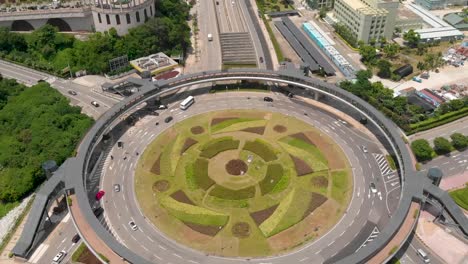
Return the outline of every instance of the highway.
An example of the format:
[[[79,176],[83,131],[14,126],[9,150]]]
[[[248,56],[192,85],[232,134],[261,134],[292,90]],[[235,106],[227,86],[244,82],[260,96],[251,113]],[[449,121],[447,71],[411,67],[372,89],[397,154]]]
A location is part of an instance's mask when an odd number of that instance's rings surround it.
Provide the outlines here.
[[[214,70],[221,69],[221,49],[220,45],[218,28],[214,5],[215,5],[213,0],[201,1],[197,1],[196,5],[198,17],[199,37],[198,41],[200,52],[200,60],[197,65],[197,69],[194,71],[207,70]],[[208,42],[208,34],[213,34],[213,40]]]
[[[410,140],[413,141],[417,139],[426,139],[432,144],[435,137],[444,137],[450,140],[450,135],[454,133],[461,133],[468,136],[468,117],[464,117],[464,118],[454,121],[442,126],[438,127],[425,131],[420,132],[410,136]]]
[[[422,171],[426,171],[432,167],[437,167],[441,169],[444,175],[444,177],[448,177],[459,174],[463,172],[468,170],[468,149],[461,152],[455,151],[451,153],[447,156],[439,156],[432,160],[423,164],[422,167]]]
[[[118,100],[93,91],[90,87],[83,86],[75,83],[69,80],[65,80],[51,75],[21,66],[0,60],[0,73],[7,78],[12,78],[23,84],[30,86],[37,84],[39,80],[44,80],[50,83],[51,86],[56,89],[65,96],[70,99],[72,105],[79,106],[82,108],[82,112],[96,119],[103,113],[119,101]],[[96,101],[101,106],[97,107],[91,105],[91,101]],[[70,90],[76,91],[77,95],[68,94]]]
[[[164,118],[170,115],[174,117],[173,124],[192,115],[219,109],[234,108],[260,109],[281,112],[294,116],[312,124],[335,139],[343,148],[354,168],[354,195],[347,212],[338,225],[321,238],[294,252],[281,256],[249,260],[256,263],[278,263],[308,261],[305,263],[320,263],[336,254],[345,247],[350,253],[355,251],[363,244],[370,234],[360,234],[361,241],[350,243],[359,234],[361,229],[371,221],[378,222],[377,226],[384,225],[388,218],[387,192],[390,187],[381,174],[381,170],[373,154],[381,154],[380,146],[376,145],[363,134],[348,124],[335,117],[322,112],[304,108],[282,95],[276,95],[274,104],[268,104],[262,101],[262,94],[257,93],[249,94],[250,99],[237,93],[222,93],[224,94],[203,95],[196,98],[197,103],[186,111],[179,110],[177,103],[171,104],[171,108],[160,113],[159,117],[149,116],[143,118],[127,131],[119,140],[124,142],[125,149],[118,149],[115,145],[106,159],[101,179],[101,189],[105,190],[106,194],[102,200],[102,205],[105,210],[105,217],[111,233],[124,245],[152,262],[190,263],[233,263],[246,261],[204,255],[179,245],[167,238],[150,223],[145,218],[140,211],[133,192],[133,177],[138,158],[136,152],[143,153],[146,145],[150,142],[162,131],[171,125],[163,122]],[[378,195],[369,193],[369,185],[371,181],[376,183],[378,189],[382,194],[382,200]],[[128,225],[129,220],[134,220],[139,227],[138,231],[131,231]],[[117,183],[122,185],[122,192],[114,192],[112,186]],[[361,144],[367,146],[369,153],[364,153],[360,148]],[[395,185],[395,190],[400,187]],[[155,126],[157,120],[159,125]],[[304,115],[305,110],[308,115]]]

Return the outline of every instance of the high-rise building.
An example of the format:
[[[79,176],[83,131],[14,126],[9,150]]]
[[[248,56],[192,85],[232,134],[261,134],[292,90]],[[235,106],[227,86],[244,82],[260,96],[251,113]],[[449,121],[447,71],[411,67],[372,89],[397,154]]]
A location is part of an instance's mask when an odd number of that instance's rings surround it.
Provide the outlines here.
[[[399,1],[391,0],[335,0],[334,7],[334,18],[347,27],[358,40],[367,43],[372,39],[378,40],[382,37],[389,39],[391,38],[394,30],[397,11],[399,5]]]

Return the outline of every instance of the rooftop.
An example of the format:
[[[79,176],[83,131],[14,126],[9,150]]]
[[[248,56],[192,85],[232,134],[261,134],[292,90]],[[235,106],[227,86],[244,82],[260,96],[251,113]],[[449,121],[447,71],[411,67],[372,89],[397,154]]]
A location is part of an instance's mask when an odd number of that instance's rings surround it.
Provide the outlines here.
[[[397,18],[400,20],[420,19],[422,18],[416,14],[404,5],[400,5],[397,12]]]

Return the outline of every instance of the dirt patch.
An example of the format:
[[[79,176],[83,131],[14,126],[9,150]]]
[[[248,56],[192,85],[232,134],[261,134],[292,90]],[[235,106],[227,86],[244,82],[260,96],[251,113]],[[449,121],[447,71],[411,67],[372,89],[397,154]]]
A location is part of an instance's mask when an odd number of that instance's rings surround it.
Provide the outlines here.
[[[333,140],[324,138],[324,135],[320,135],[314,132],[305,132],[306,135],[311,141],[323,154],[327,160],[329,169],[332,170],[342,169],[346,167],[346,161],[345,163],[346,156],[341,150],[337,149],[335,144],[330,142]]]
[[[311,182],[314,187],[321,188],[326,188],[328,185],[328,179],[326,177],[322,176],[316,176],[318,177],[313,177],[311,180]]]
[[[195,205],[194,204],[190,198],[181,190],[178,190],[170,195],[173,199],[179,202],[188,204],[193,205]]]
[[[285,126],[279,125],[275,125],[273,128],[274,131],[279,133],[283,133],[287,131],[287,128]]]
[[[314,172],[312,168],[303,160],[295,156],[291,155],[290,156],[294,163],[296,172],[298,177]]]
[[[232,227],[232,233],[235,237],[244,238],[248,237],[250,234],[250,227],[248,223],[244,222],[236,222]]]
[[[200,126],[196,126],[191,128],[191,133],[195,135],[201,134],[204,133],[204,128]]]
[[[189,149],[189,148],[199,142],[191,138],[187,138],[185,141],[183,146],[181,150],[181,154],[182,154]]]
[[[315,146],[313,142],[303,133],[297,133],[289,136],[303,141],[311,145]]]
[[[155,174],[160,175],[161,171],[160,170],[160,162],[162,153],[161,153],[158,158],[153,164],[150,170],[150,172],[151,172]]]
[[[92,264],[101,264],[101,261],[97,259],[93,253],[86,247],[78,259],[77,262],[81,263]]]
[[[157,180],[153,185],[153,191],[158,192],[164,192],[168,190],[170,186],[170,183],[166,180]]]
[[[220,231],[222,230],[222,227],[220,226],[205,226],[197,224],[187,222],[183,222],[184,224],[193,230],[200,233],[213,237]]]
[[[246,132],[255,133],[261,135],[263,135],[265,130],[265,126],[260,126],[262,127],[252,127],[241,130],[242,131]]]
[[[278,206],[277,204],[266,209],[254,212],[250,214],[250,215],[257,225],[258,226],[261,224],[272,215]]]
[[[235,160],[230,160],[225,166],[227,172],[232,175],[240,175],[245,173],[246,172],[247,172],[248,167],[246,163],[242,160],[238,159],[233,159]]]
[[[211,122],[211,126],[213,126],[220,123],[225,121],[234,119],[238,119],[238,117],[224,117],[220,118],[213,118]]]
[[[304,218],[305,218],[316,209],[319,207],[329,199],[327,197],[317,193],[313,192],[311,194],[311,199],[308,206],[307,210],[304,213],[303,219]]]

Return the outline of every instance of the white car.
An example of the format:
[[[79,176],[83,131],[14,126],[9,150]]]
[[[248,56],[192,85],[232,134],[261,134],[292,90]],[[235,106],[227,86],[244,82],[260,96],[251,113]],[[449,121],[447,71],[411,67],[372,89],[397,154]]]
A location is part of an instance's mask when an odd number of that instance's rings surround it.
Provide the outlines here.
[[[363,146],[361,147],[363,152],[366,153],[368,153],[368,150],[366,146]]]
[[[129,222],[129,225],[132,230],[135,231],[139,228],[138,227],[133,220]]]
[[[53,262],[51,263],[55,264],[59,263],[64,259],[67,254],[67,252],[63,250],[61,251],[53,258]]]
[[[374,183],[370,183],[370,189],[371,193],[376,194],[377,192],[377,191],[376,187]]]

